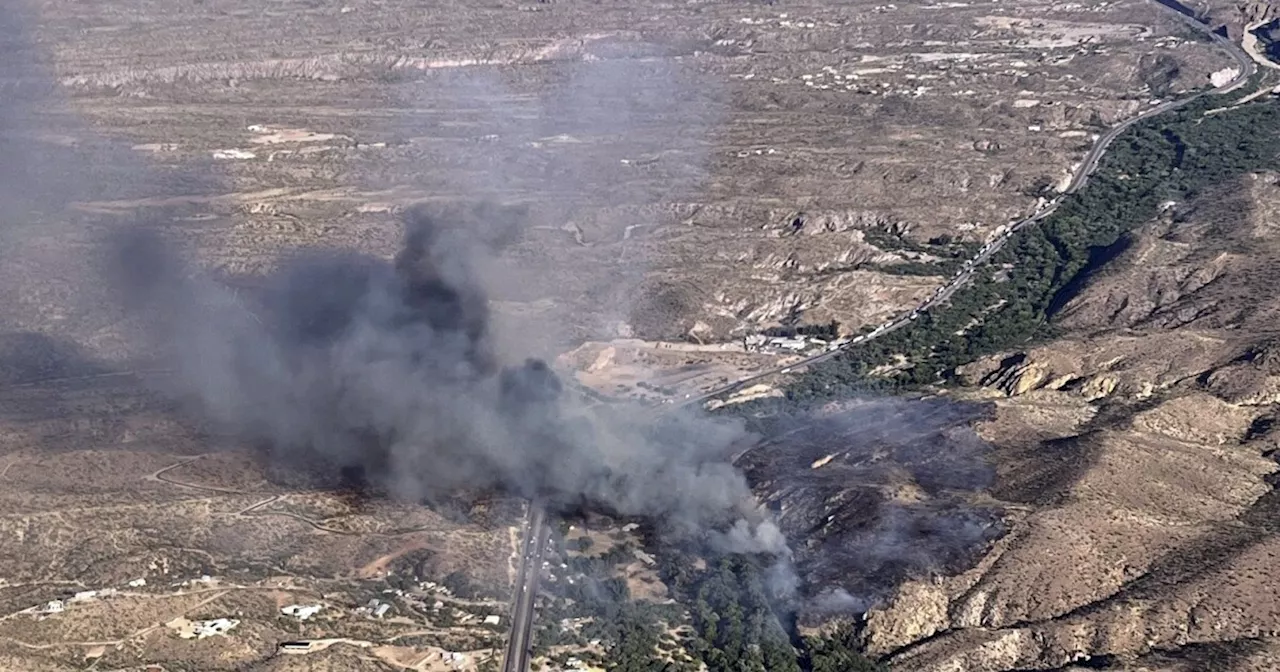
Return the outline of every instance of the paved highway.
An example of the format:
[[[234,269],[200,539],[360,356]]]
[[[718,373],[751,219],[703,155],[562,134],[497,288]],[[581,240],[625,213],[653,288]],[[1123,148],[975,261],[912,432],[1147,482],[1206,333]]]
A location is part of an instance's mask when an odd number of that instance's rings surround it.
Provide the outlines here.
[[[542,557],[547,536],[545,525],[545,509],[541,501],[534,500],[529,503],[528,516],[521,545],[521,556],[509,625],[510,631],[502,663],[502,672],[525,672],[529,667],[532,645],[532,631],[534,603],[541,574]]]
[[[1132,125],[1147,118],[1185,106],[1205,94],[1199,93],[1185,98],[1153,105],[1138,115],[1112,128],[1098,138],[1075,172],[1063,195],[1045,204],[1029,217],[1015,223],[998,238],[988,243],[954,276],[931,297],[911,311],[882,325],[869,334],[857,337],[839,348],[757,374],[666,407],[667,409],[697,404],[737,390],[774,375],[788,373],[793,369],[819,363],[838,356],[842,350],[891,333],[906,326],[920,313],[950,299],[952,295],[971,280],[975,268],[990,259],[1016,232],[1053,214],[1064,196],[1082,189],[1113,141]],[[522,563],[519,569],[510,622],[510,634],[503,659],[502,672],[526,672],[530,661],[534,600],[541,574],[542,555],[546,539],[545,513],[541,502],[530,502],[529,514],[522,543]],[[1215,94],[1225,93],[1237,87],[1254,74],[1256,65],[1237,45],[1209,30],[1207,26],[1180,13],[1192,26],[1207,33],[1230,53],[1240,67],[1239,74],[1230,82],[1209,92]]]

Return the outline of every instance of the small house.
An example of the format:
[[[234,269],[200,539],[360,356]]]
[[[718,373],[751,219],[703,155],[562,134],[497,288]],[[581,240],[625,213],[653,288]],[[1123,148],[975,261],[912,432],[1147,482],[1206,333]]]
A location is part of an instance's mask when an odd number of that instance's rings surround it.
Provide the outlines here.
[[[281,609],[282,614],[295,617],[302,621],[307,620],[323,609],[322,605],[316,604],[314,605],[290,605]]]

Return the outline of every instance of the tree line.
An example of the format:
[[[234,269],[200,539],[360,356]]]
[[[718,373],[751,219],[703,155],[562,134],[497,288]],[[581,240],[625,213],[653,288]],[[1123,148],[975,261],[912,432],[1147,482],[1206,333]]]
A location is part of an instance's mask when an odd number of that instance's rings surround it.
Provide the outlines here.
[[[1053,335],[1052,316],[1079,290],[1085,280],[1123,248],[1125,234],[1154,217],[1163,201],[1190,202],[1208,189],[1255,171],[1280,169],[1280,143],[1272,141],[1280,131],[1280,105],[1268,100],[1206,117],[1203,112],[1222,101],[1208,95],[1177,111],[1145,120],[1127,129],[1112,145],[1085,189],[1066,197],[1053,215],[1018,232],[946,305],[933,307],[905,328],[846,350],[839,356],[814,367],[786,390],[791,402],[836,398],[867,390],[907,391],[929,384],[947,384],[959,365]]]

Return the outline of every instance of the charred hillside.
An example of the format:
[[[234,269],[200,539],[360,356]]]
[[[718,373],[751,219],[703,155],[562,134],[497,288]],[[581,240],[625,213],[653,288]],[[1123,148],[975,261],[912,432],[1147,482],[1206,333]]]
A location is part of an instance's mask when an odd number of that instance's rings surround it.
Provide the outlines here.
[[[990,417],[995,410],[990,404],[962,403],[940,398],[916,401],[886,398],[851,401],[813,415],[778,417],[766,423],[764,440],[738,460],[758,497],[773,510],[785,535],[795,541],[795,562],[802,581],[819,597],[802,607],[802,618],[863,611],[906,579],[923,579],[936,572],[955,573],[968,567],[1003,530],[1000,507],[980,503],[977,493],[992,483],[995,471],[987,461],[989,446],[970,429],[973,422]]]

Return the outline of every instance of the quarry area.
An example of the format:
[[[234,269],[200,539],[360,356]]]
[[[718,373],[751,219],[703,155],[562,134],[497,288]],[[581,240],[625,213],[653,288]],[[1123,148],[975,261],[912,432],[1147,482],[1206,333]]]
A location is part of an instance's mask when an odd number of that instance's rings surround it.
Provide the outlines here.
[[[532,585],[529,670],[720,672],[1258,671],[1280,670],[1280,434],[1280,142],[1280,5],[1216,0],[1189,6],[1245,59],[1155,0],[702,1],[679,3],[207,0],[192,2],[33,0],[0,22],[0,153],[13,158],[0,169],[0,296],[0,670],[509,672],[504,648],[520,627],[521,592]],[[360,253],[434,294],[424,324],[454,337],[411,348],[370,337],[373,367],[388,380],[428,359],[443,391],[370,394],[373,416],[352,421],[334,406],[359,395],[306,366],[359,358],[308,359],[345,308],[342,278],[377,295],[383,266],[335,263],[333,274],[284,274],[302,248]],[[122,270],[161,305],[198,316],[163,335],[193,357],[173,368],[108,295],[107,240],[132,226],[151,227],[192,261],[188,268],[159,253]],[[448,207],[486,199],[516,207],[465,215],[503,221],[464,232],[493,252],[460,263],[448,229],[426,227],[415,249],[414,205]],[[292,385],[243,389],[276,373],[250,340],[209,335],[274,333],[273,315],[298,328]],[[471,462],[467,431],[527,446],[551,436],[556,448],[533,458]],[[1106,157],[1090,151],[1115,126],[1169,102],[1221,89],[1119,137]],[[268,445],[278,435],[350,439],[362,457]],[[757,500],[730,524],[704,511],[728,498],[705,484],[737,486]],[[303,431],[271,415],[320,388],[308,418],[341,418]],[[545,549],[531,561],[521,535],[550,498]],[[195,306],[182,291],[208,282],[228,306]],[[649,424],[707,440],[636,439]],[[270,312],[277,297],[306,297],[307,310]],[[412,295],[386,322],[414,327]],[[1098,174],[1077,193],[1078,170],[1092,159]],[[412,461],[417,440],[445,457]],[[455,386],[456,362],[483,382]],[[228,416],[253,431],[227,432]]]

